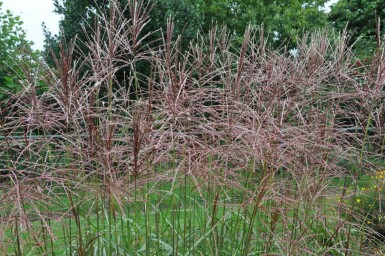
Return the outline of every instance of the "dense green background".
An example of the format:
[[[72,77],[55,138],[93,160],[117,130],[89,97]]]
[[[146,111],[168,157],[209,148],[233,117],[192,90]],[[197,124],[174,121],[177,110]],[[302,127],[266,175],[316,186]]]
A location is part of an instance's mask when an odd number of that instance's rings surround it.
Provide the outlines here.
[[[269,35],[269,44],[276,48],[285,44],[293,49],[298,42],[298,36],[305,31],[312,31],[326,27],[335,28],[337,33],[347,27],[351,35],[350,43],[353,44],[358,38],[363,37],[354,47],[356,55],[360,58],[368,58],[375,52],[378,47],[376,32],[376,19],[385,16],[385,1],[379,0],[341,0],[332,6],[330,13],[325,13],[323,6],[328,0],[309,1],[305,0],[281,1],[247,0],[162,0],[156,1],[144,0],[144,4],[153,5],[149,21],[142,33],[159,30],[159,31],[146,39],[150,42],[166,31],[167,21],[172,16],[175,22],[174,37],[182,35],[182,48],[187,49],[189,43],[196,38],[197,33],[207,34],[214,25],[225,25],[240,42],[246,26],[250,24],[257,26],[263,24],[265,33]],[[0,82],[1,86],[0,100],[4,102],[8,99],[10,95],[18,91],[21,86],[16,84],[20,76],[21,62],[28,66],[36,66],[39,53],[31,50],[32,42],[28,41],[22,28],[23,22],[9,11],[2,10],[0,1]],[[53,35],[44,27],[46,39],[44,54],[49,64],[54,65],[52,52],[57,55],[59,51],[59,43],[62,39],[68,42],[77,35],[78,42],[85,41],[84,26],[89,34],[98,14],[109,12],[109,0],[81,0],[77,1],[67,0],[53,0],[55,5],[55,12],[63,16],[60,25],[62,33],[58,35]],[[127,0],[119,0],[118,3],[123,6],[127,3]],[[380,29],[384,30],[385,24],[382,18]],[[87,49],[83,48],[86,54]]]

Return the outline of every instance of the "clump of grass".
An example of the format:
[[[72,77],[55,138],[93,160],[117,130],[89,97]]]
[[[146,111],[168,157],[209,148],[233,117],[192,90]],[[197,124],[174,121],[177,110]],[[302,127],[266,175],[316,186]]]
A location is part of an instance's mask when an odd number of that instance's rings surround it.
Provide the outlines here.
[[[0,202],[2,206],[0,214],[0,250],[15,254],[142,255],[247,255],[252,254],[315,255],[364,253],[365,241],[377,232],[364,221],[357,222],[355,207],[360,199],[358,191],[360,180],[368,171],[384,168],[383,147],[384,58],[382,51],[375,56],[373,65],[364,71],[353,66],[354,56],[347,44],[346,32],[331,38],[326,31],[304,36],[295,57],[283,49],[273,50],[266,45],[262,28],[247,28],[240,50],[232,48],[231,33],[225,29],[213,28],[208,37],[199,36],[184,53],[178,40],[172,42],[173,24],[171,20],[160,46],[144,45],[146,37],[141,32],[147,21],[151,7],[136,1],[129,1],[127,8],[130,15],[127,19],[123,11],[112,3],[110,13],[99,17],[98,26],[89,34],[87,42],[62,43],[54,70],[48,67],[38,79],[47,84],[48,91],[41,95],[36,94],[36,80],[23,81],[25,88],[8,106],[2,117]],[[78,43],[89,48],[89,54],[72,59]],[[343,183],[338,199],[331,199],[335,180]],[[147,64],[149,70],[141,73],[138,64]]]

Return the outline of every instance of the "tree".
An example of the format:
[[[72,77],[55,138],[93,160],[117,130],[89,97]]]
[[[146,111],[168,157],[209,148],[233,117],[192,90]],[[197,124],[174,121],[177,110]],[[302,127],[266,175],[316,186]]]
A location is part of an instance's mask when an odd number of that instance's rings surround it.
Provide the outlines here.
[[[377,22],[377,18],[381,17],[383,18],[380,22],[380,28],[384,33],[385,21],[385,1],[381,0],[339,0],[337,3],[331,6],[331,10],[329,14],[328,19],[333,27],[341,31],[346,27],[351,33],[351,39],[350,43],[352,44],[360,37],[362,37],[355,46],[356,54],[361,57],[369,57],[375,52],[378,46],[377,43],[378,40],[376,30]]]
[[[10,94],[17,92],[20,88],[18,81],[22,75],[23,61],[32,62],[37,59],[37,53],[32,51],[31,45],[34,44],[26,39],[26,34],[22,27],[23,22],[21,21],[19,16],[15,16],[8,10],[3,13],[2,6],[2,2],[0,2],[0,102],[4,102]]]
[[[273,1],[257,0],[202,0],[199,5],[199,12],[203,14],[204,20],[203,29],[207,32],[210,28],[213,21],[221,25],[225,25],[238,36],[242,36],[247,25],[251,24],[257,26],[263,24],[267,31],[271,34],[270,42],[277,46],[281,45],[285,41],[292,46],[297,42],[296,36],[304,31],[313,31],[326,25],[326,15],[322,8],[327,0],[308,1],[304,0],[297,0],[287,1],[277,0]]]
[[[318,0],[314,1],[304,0],[294,0],[288,1],[276,0],[272,1],[260,0],[161,0],[154,1],[149,0],[142,0],[143,2],[155,5],[150,15],[150,21],[146,27],[147,32],[156,30],[160,28],[166,31],[166,20],[172,16],[175,22],[174,26],[174,35],[181,35],[183,39],[182,43],[184,47],[192,40],[196,37],[196,33],[202,29],[204,33],[208,32],[214,24],[224,25],[238,37],[242,37],[246,27],[250,24],[258,26],[263,24],[267,31],[274,35],[271,38],[271,42],[278,46],[285,40],[294,45],[296,42],[296,36],[304,31],[312,31],[326,25],[327,16],[322,9],[327,0]],[[47,45],[46,49],[53,47],[54,49],[60,38],[67,41],[77,35],[80,41],[84,40],[82,25],[92,25],[97,14],[101,12],[108,12],[109,4],[110,0],[81,0],[77,1],[67,0],[54,0],[55,8],[55,12],[63,16],[60,25],[64,33],[62,36],[53,36],[46,32]],[[117,0],[123,6],[130,0]]]
[[[57,52],[57,43],[62,40],[69,42],[76,35],[79,42],[86,41],[84,33],[84,28],[92,28],[96,17],[102,13],[108,14],[109,10],[110,0],[81,0],[77,1],[67,0],[54,0],[55,12],[63,16],[60,22],[60,26],[62,30],[62,34],[58,35],[51,35],[49,31],[45,30],[46,40],[45,50],[47,54],[52,49]],[[191,1],[183,0],[159,0],[155,2],[151,0],[141,0],[146,5],[155,4],[151,12],[149,21],[142,33],[144,34],[153,31],[159,31],[148,38],[148,42],[159,37],[160,29],[165,33],[168,19],[172,17],[175,21],[174,28],[174,36],[180,35],[185,39],[184,42],[186,44],[195,38],[201,23],[201,18]],[[131,0],[117,0],[116,2],[123,7]],[[129,13],[127,12],[127,18],[129,18]]]

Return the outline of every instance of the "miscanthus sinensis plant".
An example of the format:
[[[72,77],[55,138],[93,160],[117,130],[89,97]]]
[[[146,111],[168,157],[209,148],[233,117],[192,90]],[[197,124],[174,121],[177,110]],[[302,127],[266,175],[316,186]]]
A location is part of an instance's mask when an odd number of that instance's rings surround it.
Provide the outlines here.
[[[313,255],[372,255],[381,236],[357,216],[357,193],[361,178],[384,168],[384,110],[385,56],[381,47],[369,66],[355,65],[355,57],[347,43],[348,37],[345,32],[337,35],[323,31],[304,36],[294,56],[284,49],[273,50],[268,47],[263,28],[246,28],[242,43],[233,42],[231,32],[215,26],[207,36],[198,36],[185,52],[180,47],[182,38],[173,39],[173,20],[169,21],[167,30],[159,40],[149,42],[150,34],[141,33],[147,22],[151,7],[139,1],[130,1],[124,10],[113,4],[108,15],[100,16],[96,26],[84,27],[90,33],[86,42],[62,42],[54,69],[42,64],[38,73],[19,82],[25,88],[12,98],[1,112],[0,171],[0,249],[8,254],[23,255]],[[49,89],[39,96],[35,87],[43,81]],[[85,53],[81,51],[85,46],[90,50]]]

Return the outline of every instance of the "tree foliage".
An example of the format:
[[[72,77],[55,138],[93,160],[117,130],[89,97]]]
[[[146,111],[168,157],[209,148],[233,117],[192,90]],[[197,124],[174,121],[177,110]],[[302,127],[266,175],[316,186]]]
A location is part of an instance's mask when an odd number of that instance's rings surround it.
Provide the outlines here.
[[[214,24],[224,25],[238,37],[242,37],[246,27],[250,24],[258,26],[263,24],[267,32],[271,34],[271,42],[275,45],[281,45],[283,41],[287,41],[293,45],[296,43],[296,36],[304,31],[312,31],[326,25],[327,17],[325,13],[322,9],[327,0],[317,0],[315,1],[303,0],[284,1],[278,0],[271,1],[261,0],[159,0],[155,1],[149,0],[143,0],[141,1],[154,6],[150,15],[150,20],[146,27],[146,31],[155,31],[161,28],[165,31],[167,19],[172,17],[174,21],[174,35],[181,35],[183,39],[182,44],[188,45],[189,42],[195,38],[198,31],[208,32]],[[67,0],[54,0],[55,7],[55,11],[63,16],[60,25],[64,35],[54,37],[47,32],[47,48],[54,47],[60,38],[68,40],[77,35],[80,41],[85,40],[82,25],[92,26],[96,15],[101,12],[108,12],[110,0],[81,0],[77,1]],[[117,0],[123,6],[130,0]]]
[[[356,54],[363,57],[367,57],[373,54],[378,47],[377,42],[380,38],[377,38],[377,18],[383,17],[380,21],[379,27],[384,34],[385,20],[385,1],[381,0],[339,0],[337,3],[331,6],[331,11],[328,18],[332,25],[334,27],[338,30],[342,30],[346,27],[352,34],[352,38],[351,43],[355,42],[360,37],[362,37],[357,44],[355,48]]]
[[[108,15],[110,8],[110,4],[111,0],[81,0],[77,1],[67,0],[54,0],[55,12],[59,14],[63,17],[59,24],[63,32],[59,35],[51,35],[46,29],[46,52],[50,49],[57,50],[57,45],[60,40],[68,41],[77,36],[79,42],[86,41],[85,34],[85,29],[89,31],[94,26],[97,16],[103,13]],[[174,34],[183,36],[185,42],[191,41],[196,35],[198,31],[201,18],[191,2],[184,0],[158,0],[153,7],[151,11],[149,21],[142,33],[147,33],[155,31],[166,31],[167,19],[172,17],[174,21]],[[131,0],[118,0],[113,2],[115,2],[123,7]],[[142,0],[143,4],[150,6],[155,3],[150,0]],[[155,38],[158,38],[159,34],[147,38],[149,42]],[[127,19],[130,15],[127,9]]]
[[[23,66],[22,62],[26,61],[32,63],[33,59],[37,59],[37,53],[33,53],[31,47],[33,43],[26,39],[26,34],[22,27],[23,22],[21,20],[19,16],[14,16],[10,10],[2,11],[2,2],[0,2],[0,101],[6,100],[10,94],[15,93],[20,87],[17,82],[21,73]]]
[[[206,32],[211,26],[213,21],[219,24],[226,25],[229,29],[233,31],[238,35],[242,35],[247,25],[251,24],[258,26],[263,24],[267,32],[274,35],[270,38],[276,46],[281,45],[284,40],[291,45],[295,44],[297,35],[304,31],[313,31],[326,25],[326,15],[322,8],[327,0],[321,0],[314,1],[302,0],[284,1],[276,0],[272,1],[258,0],[201,0],[199,12],[203,13],[204,19],[203,27]]]

